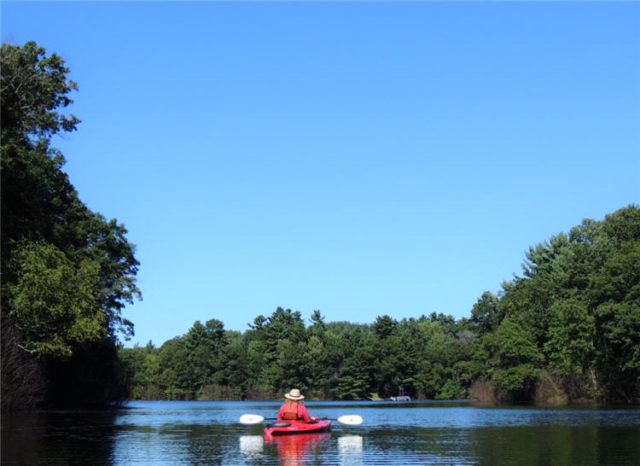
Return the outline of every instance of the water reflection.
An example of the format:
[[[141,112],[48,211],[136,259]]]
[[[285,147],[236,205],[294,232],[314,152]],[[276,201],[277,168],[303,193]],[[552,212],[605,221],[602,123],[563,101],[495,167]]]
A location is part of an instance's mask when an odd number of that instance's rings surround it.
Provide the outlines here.
[[[240,451],[244,458],[252,459],[258,457],[262,455],[264,450],[264,437],[261,435],[244,435],[239,437],[239,445]]]
[[[310,458],[315,457],[321,457],[321,453],[328,448],[331,434],[326,432],[324,433],[294,435],[272,436],[266,437],[266,445],[277,446],[277,453],[280,460],[281,464],[294,465],[309,463]]]
[[[603,410],[480,409],[468,406],[423,405],[395,407],[362,404],[348,409],[364,416],[365,424],[358,426],[335,425],[331,433],[265,438],[263,425],[246,426],[237,422],[241,414],[256,411],[267,416],[275,410],[275,404],[209,403],[132,403],[131,408],[112,412],[62,411],[34,413],[11,413],[2,415],[2,464],[364,464],[485,464],[508,465],[566,464],[570,465],[635,464],[640,456],[640,409]],[[316,404],[313,411],[330,418],[346,412],[338,403]]]
[[[2,464],[69,464],[69,462],[80,462],[84,464],[107,464],[111,462],[115,435],[114,419],[118,414],[110,411],[55,411],[51,412],[23,412],[16,414],[2,413],[1,450]],[[69,457],[76,460],[69,461]]]
[[[613,427],[583,426],[571,428],[564,426],[549,427],[545,426],[528,427],[496,428],[475,429],[470,432],[470,443],[475,457],[488,464],[508,464],[531,465],[547,464],[580,465],[620,464],[636,464],[640,454],[640,427]]]
[[[363,456],[363,437],[359,435],[349,435],[349,436],[338,437],[338,454],[342,464],[357,464],[362,462]]]

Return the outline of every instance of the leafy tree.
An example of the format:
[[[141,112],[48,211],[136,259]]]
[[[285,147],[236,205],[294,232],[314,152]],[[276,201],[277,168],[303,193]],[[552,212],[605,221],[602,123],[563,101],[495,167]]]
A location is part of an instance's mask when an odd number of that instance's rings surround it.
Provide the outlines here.
[[[447,393],[451,392],[454,386],[461,386],[462,382],[448,381],[454,378],[455,374],[453,367],[459,360],[463,360],[465,356],[460,348],[466,344],[456,338],[455,323],[452,318],[433,314],[429,319],[421,319],[417,324],[418,336],[420,343],[418,354],[418,362],[416,370],[415,382],[417,391],[428,398],[442,398],[447,396],[443,391],[445,385],[449,384]]]
[[[162,344],[159,350],[158,359],[160,370],[160,388],[163,392],[166,399],[178,399],[191,398],[194,390],[193,383],[193,379],[189,364],[189,355],[186,346],[184,337],[175,337]]]
[[[10,316],[22,325],[25,330],[25,345],[28,350],[42,354],[58,356],[70,356],[72,352],[72,344],[98,340],[105,335],[104,316],[101,312],[94,294],[98,278],[98,265],[85,258],[77,267],[59,250],[52,245],[45,243],[27,243],[24,247],[19,248],[12,259],[20,265],[15,265],[17,272],[17,283],[7,285],[11,312]]]
[[[69,94],[78,88],[67,76],[69,71],[60,57],[54,54],[47,56],[45,50],[31,41],[22,47],[4,43],[0,49],[1,139],[0,143],[1,211],[2,335],[27,350],[40,359],[39,369],[48,375],[48,385],[62,396],[65,386],[60,374],[82,373],[81,364],[96,364],[94,354],[107,358],[117,358],[115,342],[118,335],[131,336],[134,324],[122,317],[122,308],[140,295],[135,278],[139,265],[134,256],[134,248],[126,239],[126,229],[114,220],[109,221],[85,207],[63,169],[64,156],[51,143],[54,135],[75,130],[80,120],[66,111],[72,100]],[[85,400],[108,401],[90,392],[95,389],[84,377],[74,388],[74,394],[86,387]],[[11,352],[3,352],[3,369],[18,367],[5,359]],[[13,374],[2,373],[9,380],[21,380]],[[119,390],[100,390],[110,397]],[[118,375],[114,372],[112,381],[117,384]],[[55,363],[56,370],[47,369]]]
[[[598,396],[604,399],[628,401],[640,398],[639,349],[640,341],[640,208],[632,205],[606,216],[603,221],[585,220],[566,234],[559,234],[529,250],[524,266],[523,275],[504,285],[502,294],[497,301],[483,297],[474,308],[471,319],[483,335],[487,328],[485,316],[504,315],[501,325],[495,330],[484,334],[482,349],[492,354],[487,374],[491,375],[495,384],[509,390],[518,390],[531,385],[541,368],[547,369],[567,392],[579,397]],[[519,353],[509,354],[510,349],[519,348]],[[506,349],[496,351],[503,342]]]
[[[535,343],[533,335],[526,329],[506,316],[496,331],[486,336],[484,342],[495,366],[492,372],[493,380],[497,386],[510,391],[528,390],[539,374],[539,368],[543,359]]]
[[[77,88],[75,83],[66,78],[68,71],[61,58],[54,54],[47,57],[43,48],[30,41],[22,47],[3,44],[0,50],[2,65],[1,87],[2,105],[2,157],[1,161],[2,185],[2,254],[3,296],[11,296],[17,299],[15,293],[6,293],[7,289],[15,285],[19,276],[24,280],[24,271],[20,270],[20,261],[12,260],[13,255],[25,248],[31,252],[31,258],[37,251],[44,252],[42,244],[50,244],[62,252],[75,267],[88,267],[88,261],[93,262],[98,278],[92,289],[99,307],[104,314],[104,323],[111,338],[120,330],[126,335],[132,334],[133,324],[121,317],[122,307],[141,295],[135,283],[138,264],[134,256],[134,247],[125,239],[126,229],[112,220],[108,222],[100,215],[90,211],[79,199],[77,193],[62,170],[64,158],[60,152],[51,146],[51,138],[59,132],[76,130],[79,119],[62,111],[73,102],[68,94]],[[3,304],[3,316],[23,324],[12,310],[13,302]],[[28,246],[29,242],[38,243],[42,247]],[[23,306],[22,319],[26,310]]]
[[[595,342],[597,349],[595,363],[604,385],[613,397],[631,401],[635,395],[640,398],[640,208],[631,206],[606,217],[601,226],[602,233],[608,241],[601,239],[599,243],[603,249],[610,251],[601,267],[593,273],[587,297],[592,302],[596,331]]]
[[[162,382],[160,376],[160,364],[158,354],[159,352],[150,341],[144,348],[137,345],[132,348],[119,347],[119,357],[123,364],[124,368],[130,395],[133,399],[152,399],[164,398],[160,388]]]
[[[26,135],[43,136],[54,134],[60,131],[73,131],[80,120],[74,116],[61,113],[60,109],[68,106],[73,102],[68,95],[70,91],[78,89],[76,83],[67,79],[68,68],[64,67],[64,61],[57,55],[45,56],[45,50],[34,42],[28,42],[22,47],[14,46],[6,43],[2,45],[2,82],[1,96],[3,104],[1,111],[3,129],[9,138],[20,138]]]
[[[567,375],[576,374],[583,374],[591,365],[595,356],[596,349],[594,345],[595,331],[595,318],[589,311],[587,303],[575,298],[570,298],[553,304],[553,317],[549,330],[548,339],[544,346],[544,350],[550,367],[556,368],[562,373]]]

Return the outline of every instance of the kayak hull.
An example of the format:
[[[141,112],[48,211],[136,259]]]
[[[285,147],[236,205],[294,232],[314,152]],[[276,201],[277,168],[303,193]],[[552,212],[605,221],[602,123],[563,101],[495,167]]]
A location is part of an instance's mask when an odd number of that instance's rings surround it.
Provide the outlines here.
[[[265,429],[265,436],[293,435],[325,432],[331,429],[331,420],[318,420],[317,422],[309,423],[302,421],[287,421],[285,422],[267,425]]]

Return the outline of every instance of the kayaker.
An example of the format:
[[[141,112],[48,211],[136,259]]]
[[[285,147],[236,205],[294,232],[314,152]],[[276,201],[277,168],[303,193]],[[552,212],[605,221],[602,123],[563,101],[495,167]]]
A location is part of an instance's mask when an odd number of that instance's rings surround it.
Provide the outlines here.
[[[316,422],[318,418],[310,416],[308,410],[303,404],[304,398],[299,389],[292,389],[289,393],[285,394],[286,401],[279,411],[278,418],[278,422],[285,422],[289,420],[301,420],[308,423]]]

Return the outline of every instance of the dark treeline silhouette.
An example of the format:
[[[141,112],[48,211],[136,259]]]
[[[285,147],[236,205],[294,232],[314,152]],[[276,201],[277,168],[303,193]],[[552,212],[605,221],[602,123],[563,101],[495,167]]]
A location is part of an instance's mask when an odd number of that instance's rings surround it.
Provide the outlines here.
[[[139,294],[135,281],[138,266],[133,247],[125,238],[126,229],[114,220],[107,221],[103,216],[90,210],[82,203],[63,169],[64,156],[50,144],[55,135],[75,130],[80,120],[64,111],[72,101],[68,94],[76,89],[76,84],[67,79],[68,70],[61,58],[54,54],[47,56],[44,49],[31,41],[22,47],[4,43],[0,48],[1,71],[1,249],[2,256],[1,351],[2,409],[14,409],[58,405],[105,405],[124,396],[127,388],[117,353],[116,342],[117,334],[132,335],[133,324],[121,317],[121,308]]]
[[[328,323],[317,309],[306,324],[300,313],[278,307],[270,317],[257,316],[246,332],[225,331],[221,320],[196,321],[187,334],[169,340],[156,349],[151,342],[146,347],[120,348],[120,357],[125,365],[133,399],[274,399],[293,386],[301,388],[313,398],[357,400],[383,398],[403,394],[422,399],[478,398],[484,401],[533,401],[557,404],[581,402],[638,402],[640,395],[640,207],[632,205],[607,216],[603,221],[586,220],[566,234],[562,233],[528,250],[521,275],[503,284],[499,294],[485,292],[472,308],[470,317],[458,320],[441,314],[399,320],[379,315],[372,324]]]

